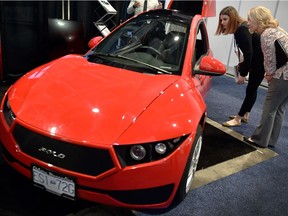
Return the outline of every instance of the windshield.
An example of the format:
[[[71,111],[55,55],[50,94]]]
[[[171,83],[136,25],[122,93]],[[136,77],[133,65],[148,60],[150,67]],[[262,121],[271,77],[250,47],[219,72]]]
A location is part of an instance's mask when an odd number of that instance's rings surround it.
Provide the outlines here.
[[[189,30],[187,23],[177,17],[161,15],[150,16],[142,14],[128,22],[109,35],[95,48],[90,52],[87,55],[88,60],[91,61],[117,67],[128,68],[137,71],[149,73],[156,70],[159,73],[163,73],[176,74],[180,75],[182,67]]]

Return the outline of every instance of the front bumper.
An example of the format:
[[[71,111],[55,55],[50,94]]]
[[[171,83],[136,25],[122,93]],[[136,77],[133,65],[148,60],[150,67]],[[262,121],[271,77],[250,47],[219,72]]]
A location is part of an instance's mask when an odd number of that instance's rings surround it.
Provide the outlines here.
[[[122,168],[117,160],[113,147],[101,150],[105,151],[105,156],[108,151],[108,157],[102,157],[102,161],[86,161],[83,163],[85,156],[81,157],[79,149],[74,149],[76,153],[74,160],[63,165],[54,158],[50,160],[38,156],[30,150],[22,151],[23,146],[20,148],[16,140],[19,142],[20,137],[15,137],[15,130],[11,130],[5,123],[3,115],[0,116],[0,130],[2,146],[1,150],[2,154],[9,165],[28,178],[32,179],[32,174],[31,169],[33,163],[44,169],[50,170],[63,176],[67,175],[73,177],[76,183],[76,198],[83,199],[99,203],[116,206],[132,208],[164,208],[169,206],[172,202],[183,173],[192,141],[190,136],[178,149],[166,158],[158,161]],[[88,163],[105,164],[105,168],[93,173],[93,165]],[[84,155],[88,151],[83,151]],[[17,128],[14,125],[13,129]]]

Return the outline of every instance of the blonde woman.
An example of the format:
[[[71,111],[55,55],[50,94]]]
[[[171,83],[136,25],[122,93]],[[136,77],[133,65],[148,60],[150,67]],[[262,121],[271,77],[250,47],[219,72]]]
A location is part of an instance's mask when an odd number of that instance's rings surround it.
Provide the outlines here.
[[[247,23],[244,19],[240,16],[235,8],[231,6],[227,6],[220,11],[219,16],[218,26],[216,31],[216,35],[224,34],[222,35],[234,34],[235,44],[235,50],[240,50],[243,54],[243,61],[239,62],[238,66],[239,74],[237,84],[244,84],[245,78],[249,72],[249,78],[245,97],[240,109],[237,115],[230,116],[231,120],[224,122],[223,125],[227,127],[240,126],[241,122],[248,123],[249,117],[251,110],[255,103],[257,96],[257,90],[262,81],[264,77],[263,56],[261,49],[260,42],[260,35],[256,33],[250,33]]]
[[[286,31],[279,27],[279,23],[272,15],[271,11],[267,8],[262,6],[258,6],[249,10],[248,15],[248,25],[251,31],[258,32],[261,36],[261,46],[264,57],[265,78],[268,80],[268,89],[262,112],[262,116],[259,124],[250,138],[244,137],[244,141],[264,148],[268,146],[274,147],[276,145],[282,126],[288,101],[288,67],[287,63],[277,69],[277,62],[275,50],[275,41],[278,40],[284,47],[284,51],[288,52],[288,34]]]

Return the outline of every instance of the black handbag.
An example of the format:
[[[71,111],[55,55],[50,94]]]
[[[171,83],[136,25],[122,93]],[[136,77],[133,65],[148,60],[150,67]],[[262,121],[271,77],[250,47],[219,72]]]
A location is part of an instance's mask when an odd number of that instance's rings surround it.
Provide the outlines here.
[[[280,42],[278,38],[275,42],[275,46],[276,58],[276,65],[277,69],[278,69],[287,63],[288,59],[288,55],[284,47],[281,42]]]

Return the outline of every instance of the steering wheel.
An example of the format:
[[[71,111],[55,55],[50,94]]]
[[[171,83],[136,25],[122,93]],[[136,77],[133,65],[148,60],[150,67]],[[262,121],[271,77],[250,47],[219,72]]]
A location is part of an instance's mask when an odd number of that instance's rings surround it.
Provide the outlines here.
[[[149,46],[142,46],[138,48],[141,49],[145,49],[151,51],[152,51],[152,53],[156,55],[157,59],[159,56],[159,59],[163,61],[164,59],[164,58],[161,52],[153,47]]]

